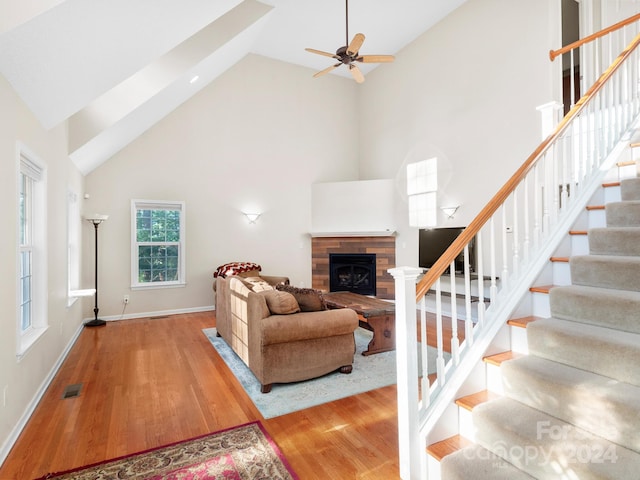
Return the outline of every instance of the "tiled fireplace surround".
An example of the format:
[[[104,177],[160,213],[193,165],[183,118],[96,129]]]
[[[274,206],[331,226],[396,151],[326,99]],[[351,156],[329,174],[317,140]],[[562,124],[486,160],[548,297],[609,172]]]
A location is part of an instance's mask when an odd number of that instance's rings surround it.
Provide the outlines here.
[[[376,298],[395,300],[394,287],[394,279],[386,270],[395,267],[395,236],[387,235],[383,236],[355,236],[333,237],[312,237],[312,287],[324,291],[329,291],[329,253],[363,253],[376,254]]]

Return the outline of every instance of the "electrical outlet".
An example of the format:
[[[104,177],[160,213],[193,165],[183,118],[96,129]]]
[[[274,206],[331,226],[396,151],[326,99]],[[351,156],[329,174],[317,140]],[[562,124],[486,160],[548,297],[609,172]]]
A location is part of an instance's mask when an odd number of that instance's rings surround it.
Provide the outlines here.
[[[124,295],[123,298],[123,302],[125,305],[129,303],[130,299],[129,295]]]

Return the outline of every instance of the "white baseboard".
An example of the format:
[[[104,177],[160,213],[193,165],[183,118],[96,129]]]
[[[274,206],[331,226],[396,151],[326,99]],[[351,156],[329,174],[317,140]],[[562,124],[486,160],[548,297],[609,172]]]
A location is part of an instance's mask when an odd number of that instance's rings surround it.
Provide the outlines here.
[[[194,313],[206,311],[214,311],[216,306],[211,305],[205,306],[188,308],[167,310],[148,312],[141,312],[108,316],[100,316],[100,319],[107,321],[116,321],[132,319],[162,317],[170,315],[189,313]],[[83,319],[83,322],[93,320],[93,317]]]
[[[37,406],[47,390],[78,338],[84,326],[80,324],[76,331],[63,351],[60,355],[50,371],[43,381],[24,413],[15,426],[0,449],[0,466],[3,464],[22,431],[30,419]]]

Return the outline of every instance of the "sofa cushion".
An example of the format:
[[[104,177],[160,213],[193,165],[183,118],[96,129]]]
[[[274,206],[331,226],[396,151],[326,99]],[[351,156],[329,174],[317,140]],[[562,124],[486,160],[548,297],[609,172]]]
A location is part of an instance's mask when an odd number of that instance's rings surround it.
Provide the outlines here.
[[[302,312],[310,312],[326,310],[327,308],[321,291],[310,288],[300,288],[290,285],[277,285],[275,289],[290,293],[294,296],[299,305]]]
[[[264,296],[268,307],[271,314],[276,315],[284,315],[296,313],[300,311],[300,308],[295,298],[292,294],[272,289],[260,292],[260,294]]]
[[[267,291],[268,290],[273,290],[273,288],[268,282],[261,278],[256,276],[250,277],[240,277],[240,280],[250,289],[255,292]]]
[[[263,347],[276,344],[308,340],[352,334],[358,326],[358,317],[354,310],[344,308],[313,312],[302,312],[290,315],[271,315],[261,321]]]

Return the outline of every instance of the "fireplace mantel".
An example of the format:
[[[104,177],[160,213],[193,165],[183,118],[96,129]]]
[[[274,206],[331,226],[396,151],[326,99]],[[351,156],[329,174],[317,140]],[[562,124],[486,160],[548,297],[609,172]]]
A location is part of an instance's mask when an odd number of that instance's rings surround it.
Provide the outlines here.
[[[375,237],[396,236],[396,231],[384,230],[386,231],[374,231],[340,232],[310,232],[309,234],[312,238],[321,237]]]

